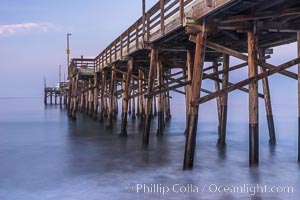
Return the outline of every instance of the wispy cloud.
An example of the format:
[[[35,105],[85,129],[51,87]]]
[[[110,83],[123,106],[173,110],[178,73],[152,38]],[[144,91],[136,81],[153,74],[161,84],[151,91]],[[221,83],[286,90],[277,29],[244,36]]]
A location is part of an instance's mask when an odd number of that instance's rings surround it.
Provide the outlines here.
[[[0,25],[0,37],[7,37],[15,35],[19,33],[26,33],[34,31],[38,31],[47,32],[50,30],[48,29],[54,28],[54,25],[50,23],[33,23],[32,22],[28,23],[13,24],[5,25]]]

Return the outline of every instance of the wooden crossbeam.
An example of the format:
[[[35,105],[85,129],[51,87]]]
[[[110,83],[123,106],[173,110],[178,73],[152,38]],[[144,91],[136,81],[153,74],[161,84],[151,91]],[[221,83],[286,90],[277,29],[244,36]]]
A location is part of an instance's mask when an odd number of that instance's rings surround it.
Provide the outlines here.
[[[220,52],[225,53],[232,56],[240,59],[246,61],[248,60],[248,56],[233,50],[218,44],[211,42],[207,41],[207,47],[208,47],[215,50]],[[293,79],[298,80],[298,78],[297,74],[294,73],[286,70],[283,70],[279,72],[279,73]],[[265,62],[261,60],[258,60],[258,64],[263,67],[269,69],[273,69],[277,67],[273,65]],[[192,41],[196,41],[195,40],[194,36],[190,36],[190,40]]]
[[[191,101],[191,106],[196,106],[200,104],[204,103],[213,99],[224,94],[224,93],[228,93],[233,91],[250,84],[251,83],[255,81],[257,81],[272,75],[278,73],[295,65],[300,63],[300,58],[296,58],[296,59],[290,61],[279,66],[259,74],[256,76],[248,78],[233,85],[227,87],[221,90],[215,92],[209,95],[199,98],[192,102]]]
[[[170,90],[176,89],[184,86],[187,85],[191,84],[191,81],[185,81],[187,82],[183,82],[179,84],[178,84],[165,88],[160,89],[155,91],[151,93],[146,94],[145,97],[146,98],[148,98],[152,96],[156,95],[160,93],[166,92]]]
[[[242,68],[248,65],[248,63],[246,62],[239,64],[235,66],[231,67],[228,69],[224,70],[220,70],[216,72],[209,74],[203,77],[205,79],[209,78],[214,77],[221,74],[232,71]]]

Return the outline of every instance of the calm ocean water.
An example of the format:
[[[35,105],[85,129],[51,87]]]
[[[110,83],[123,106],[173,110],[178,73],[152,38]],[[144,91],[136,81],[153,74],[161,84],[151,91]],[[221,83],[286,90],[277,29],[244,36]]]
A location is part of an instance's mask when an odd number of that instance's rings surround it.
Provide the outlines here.
[[[276,147],[269,147],[268,142],[268,135],[266,121],[262,111],[260,118],[260,165],[256,168],[248,168],[248,133],[247,108],[241,108],[237,105],[229,107],[229,117],[227,143],[227,149],[216,148],[217,132],[216,116],[209,109],[213,104],[202,107],[197,140],[197,146],[194,171],[183,172],[182,167],[185,139],[184,133],[185,114],[180,102],[172,105],[173,111],[173,118],[166,126],[164,137],[160,138],[156,137],[154,128],[150,140],[149,152],[141,151],[141,132],[138,127],[138,122],[129,121],[128,130],[129,138],[122,138],[118,137],[120,119],[114,129],[110,131],[103,126],[83,115],[79,116],[77,122],[70,121],[67,117],[66,111],[58,106],[44,106],[41,99],[25,99],[1,98],[0,106],[0,200],[76,200],[163,199],[236,199],[299,199],[300,195],[300,166],[297,162],[297,119],[295,107],[288,105],[274,107],[275,118],[278,143]],[[290,187],[290,192],[282,192],[286,187]],[[268,191],[260,191],[265,187]]]

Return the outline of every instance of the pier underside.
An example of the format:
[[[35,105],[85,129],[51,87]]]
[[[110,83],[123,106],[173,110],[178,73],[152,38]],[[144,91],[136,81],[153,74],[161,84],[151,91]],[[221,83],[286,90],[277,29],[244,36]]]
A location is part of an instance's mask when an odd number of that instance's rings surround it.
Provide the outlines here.
[[[226,133],[228,94],[233,91],[238,90],[249,94],[249,162],[251,166],[259,164],[258,100],[262,99],[265,103],[270,139],[270,146],[276,144],[276,139],[268,77],[278,73],[288,78],[295,79],[300,84],[299,74],[287,71],[287,69],[300,63],[300,2],[292,0],[220,0],[161,0],[156,4],[105,49],[95,59],[73,59],[69,67],[69,97],[68,110],[69,116],[76,120],[76,111],[85,112],[95,120],[106,124],[108,129],[113,126],[113,120],[121,109],[122,121],[120,136],[127,136],[127,118],[138,119],[143,130],[143,137],[142,146],[144,150],[148,149],[151,120],[158,120],[158,126],[155,132],[158,136],[164,135],[164,123],[171,118],[170,105],[170,91],[185,95],[186,111],[186,127],[183,131],[186,135],[186,142],[183,169],[192,169],[193,165],[198,121],[199,105],[215,99],[218,113],[218,135],[215,142],[221,147],[226,146]],[[283,64],[275,66],[267,62],[273,52],[272,47],[298,42],[298,57]],[[237,82],[230,82],[230,73],[248,67],[248,77]],[[202,87],[203,80],[211,80],[215,87],[213,92]],[[229,62],[231,57],[241,60],[240,64],[233,65]],[[258,81],[262,81],[263,93],[258,92]],[[118,99],[122,100],[122,108],[118,109]],[[300,162],[300,149],[298,149],[299,157]]]

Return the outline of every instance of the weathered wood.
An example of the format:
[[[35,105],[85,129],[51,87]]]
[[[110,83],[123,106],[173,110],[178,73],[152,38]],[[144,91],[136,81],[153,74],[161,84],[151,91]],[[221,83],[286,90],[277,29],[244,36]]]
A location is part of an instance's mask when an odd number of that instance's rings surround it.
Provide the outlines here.
[[[72,94],[72,90],[73,84],[71,80],[70,79],[69,87],[68,96],[67,111],[68,116],[71,117],[71,103],[72,99],[71,101],[72,97],[71,99]]]
[[[250,166],[257,165],[258,165],[259,161],[259,140],[258,119],[258,83],[257,79],[256,79],[249,84],[249,162]],[[248,32],[248,57],[249,73],[249,77],[256,77],[258,73],[258,67],[257,63],[258,59],[257,57],[258,53],[256,50],[257,50],[257,42],[258,44],[257,36],[255,32]]]
[[[100,123],[103,123],[104,119],[104,111],[105,107],[104,104],[105,96],[104,98],[105,92],[105,88],[106,82],[105,84],[106,79],[105,74],[105,72],[102,68],[101,76],[101,80],[100,95],[100,103],[99,116],[98,118]]]
[[[267,77],[262,79],[262,83],[264,95],[265,104],[267,120],[268,124],[269,134],[269,143],[272,144],[276,144],[276,139],[275,132],[273,115],[271,101],[270,91],[269,86],[269,82]],[[260,49],[259,54],[259,58],[264,58],[265,56],[265,51],[264,49]],[[265,72],[266,70],[265,68],[261,67],[260,68],[260,72]]]
[[[140,123],[139,121],[140,126],[143,125],[144,121],[145,110],[144,109],[144,100],[143,95],[139,95],[138,98],[139,115]],[[140,68],[138,71],[139,80],[138,81],[138,93],[142,93],[143,91],[143,73],[144,73]]]
[[[47,105],[47,92],[45,90],[44,95],[44,104]]]
[[[94,111],[93,110],[93,102],[94,94],[94,90],[89,90],[88,93],[89,97],[88,101],[89,105],[89,110],[88,115],[91,116],[92,116]],[[89,78],[89,82],[88,84],[89,86],[87,87],[92,87],[92,82],[91,78]]]
[[[209,78],[214,77],[221,74],[231,72],[229,71],[233,71],[247,66],[249,64],[246,62],[239,64],[235,66],[231,67],[227,69],[220,70],[216,70],[216,71],[210,74],[204,75],[203,79],[205,79]]]
[[[109,110],[108,114],[107,125],[106,127],[108,128],[112,128],[113,124],[113,114],[114,100],[115,84],[116,73],[115,70],[113,70],[115,67],[115,63],[112,67],[111,76],[110,84],[109,87],[110,85],[109,96]]]
[[[179,0],[179,5],[180,3],[179,7],[180,5],[180,20],[181,24],[183,24],[184,18],[184,0]]]
[[[164,6],[165,4],[165,0],[160,0],[160,26],[161,34],[164,35],[165,33],[165,27],[164,20],[165,10]]]
[[[228,93],[232,91],[236,90],[250,84],[251,83],[261,79],[272,75],[280,72],[300,63],[300,58],[296,58],[275,68],[266,71],[266,72],[258,74],[257,76],[248,78],[233,85],[228,86],[228,87],[223,89],[219,91],[203,97],[197,99],[192,102],[191,101],[191,106],[196,106],[200,104],[204,103],[213,99],[224,94],[224,93]]]
[[[196,41],[195,54],[193,72],[192,82],[191,89],[191,101],[195,101],[196,99],[200,97],[200,93],[202,84],[203,70],[205,56],[206,40],[206,32],[200,32],[197,34]],[[193,168],[194,158],[195,147],[196,143],[196,139],[198,119],[199,106],[195,106],[190,108],[190,124],[188,132],[186,136],[185,152],[183,168],[184,170],[191,169]]]
[[[208,41],[207,43],[207,47],[219,52],[224,53],[242,60],[247,61],[248,61],[248,56],[236,51],[218,44]],[[285,71],[278,72],[281,74],[293,79],[297,80],[298,78],[297,74],[294,73],[289,71],[283,70]],[[263,67],[270,70],[270,69],[274,69],[276,66],[273,65],[260,60],[258,60],[258,64]],[[190,41],[195,42],[195,38],[194,36],[190,36]]]
[[[136,109],[135,98],[131,98],[131,116],[132,120],[135,120],[136,118]],[[132,83],[131,92],[133,95],[135,90],[133,86],[135,83],[135,82],[132,78]]]
[[[164,121],[163,116],[163,94],[161,93],[159,94],[158,95],[157,101],[158,105],[158,122],[157,135],[159,136],[163,135],[163,125]],[[163,67],[161,62],[160,61],[157,65],[157,86],[160,88],[163,82]]]
[[[50,95],[50,104],[52,105],[53,104],[52,100],[53,94],[51,90]]]
[[[98,90],[97,86],[98,84],[98,80],[97,73],[95,73],[94,76],[94,93],[93,104],[94,102],[93,109],[94,109],[93,112],[93,119],[96,120],[97,120],[98,110]]]
[[[228,93],[226,93],[222,95],[221,100],[221,118],[220,129],[220,133],[218,141],[218,144],[223,145],[227,144],[226,143],[226,132],[227,116],[228,98]],[[229,75],[228,71],[229,67],[229,55],[225,54],[223,54],[223,70],[227,72],[223,73],[222,82],[222,88],[226,88],[228,86],[229,82]]]
[[[142,32],[143,44],[144,44],[145,39],[145,35],[146,29],[145,31],[146,25],[146,7],[145,0],[142,0]]]
[[[185,90],[186,110],[186,120],[185,135],[187,134],[189,130],[190,114],[190,105],[191,91],[191,87],[188,85],[187,84],[184,88]],[[190,50],[188,50],[187,53],[187,62],[186,60],[187,69],[186,71],[182,71],[184,72],[183,76],[186,76],[185,82],[191,82],[192,80],[193,62],[193,58],[192,54]]]
[[[124,91],[122,97],[122,119],[121,130],[120,135],[123,136],[127,136],[127,124],[128,106],[129,100],[128,96],[130,95],[130,89],[131,77],[133,66],[133,60],[131,57],[127,63],[128,68],[127,69],[127,76],[123,75],[123,80],[125,77],[125,88],[123,88]]]
[[[142,146],[144,150],[148,149],[149,140],[150,128],[151,122],[151,118],[150,113],[151,115],[151,110],[153,98],[153,96],[150,96],[150,97],[146,99],[145,118],[145,125],[143,135],[143,141]],[[155,69],[157,65],[158,53],[156,48],[154,46],[151,51],[150,65],[148,79],[148,85],[147,92],[150,93],[153,91],[154,83]]]
[[[218,120],[218,135],[220,139],[221,136],[221,117],[222,113],[221,108],[221,96],[217,96],[219,97],[216,97],[217,108]],[[215,80],[214,82],[215,86],[215,91],[220,91],[220,86],[219,82]],[[215,65],[215,68],[213,70],[214,73],[218,73],[218,68],[217,61],[215,61],[214,60],[213,65]]]
[[[222,52],[240,59],[246,61],[248,60],[248,56],[247,56],[243,54],[230,49],[217,44],[211,42],[207,42],[207,47],[214,49],[214,50]],[[285,70],[280,72],[279,73],[291,78],[297,80],[297,74]],[[276,68],[275,66],[268,63],[263,62],[258,60],[259,61],[257,61],[259,65],[268,69],[272,69]]]

